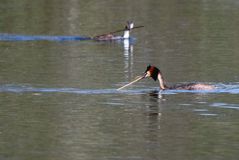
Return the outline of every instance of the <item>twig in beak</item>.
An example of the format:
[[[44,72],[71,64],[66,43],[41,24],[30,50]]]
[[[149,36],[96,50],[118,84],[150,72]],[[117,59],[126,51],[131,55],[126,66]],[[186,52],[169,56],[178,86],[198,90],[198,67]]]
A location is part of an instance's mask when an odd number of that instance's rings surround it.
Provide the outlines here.
[[[112,31],[114,32],[109,32],[104,34],[93,36],[93,38],[98,38],[96,37],[104,36],[108,34],[112,34],[124,31],[126,29],[119,29],[121,30]],[[145,26],[135,26],[137,27],[130,28],[130,30],[144,27]],[[132,27],[132,26],[131,25],[131,27]]]
[[[145,76],[144,74],[143,76],[141,76],[133,81],[117,89],[118,90],[120,90],[130,85],[131,85],[136,82],[146,77]]]

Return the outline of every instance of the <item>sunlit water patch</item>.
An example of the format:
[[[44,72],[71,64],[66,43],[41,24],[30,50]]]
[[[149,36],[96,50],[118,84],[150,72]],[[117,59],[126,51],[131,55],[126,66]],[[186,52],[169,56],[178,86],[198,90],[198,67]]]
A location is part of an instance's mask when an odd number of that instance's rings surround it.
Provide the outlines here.
[[[0,92],[4,92],[21,93],[61,93],[80,94],[92,94],[90,95],[99,94],[116,94],[120,93],[125,94],[142,94],[150,91],[150,89],[146,89],[130,90],[117,91],[116,89],[89,89],[71,88],[51,88],[39,87],[35,87],[27,85],[17,85],[7,84],[9,85],[4,85],[0,86]]]
[[[45,40],[46,41],[74,41],[87,40],[91,40],[91,38],[90,37],[82,36],[58,36],[42,35],[26,35],[12,34],[4,33],[0,33],[0,41],[41,41]]]
[[[71,88],[64,88],[36,87],[28,85],[23,85],[11,84],[1,85],[0,88],[0,92],[4,92],[25,93],[29,92],[36,93],[36,92],[43,93],[62,93],[83,94],[143,94],[147,93],[154,94],[159,96],[163,94],[174,94],[187,93],[208,94],[212,93],[217,94],[223,93],[232,94],[239,94],[239,83],[234,83],[236,84],[223,84],[215,85],[217,89],[213,90],[163,90],[165,91],[159,90],[160,89],[154,87],[145,89],[146,88],[138,89],[140,88],[134,89],[127,89],[123,90],[111,89],[91,89]]]
[[[213,113],[212,113],[207,109],[194,109],[192,110],[198,114],[198,115],[205,116],[216,116],[219,114]]]
[[[237,82],[235,83],[230,83],[226,84],[220,83],[216,85],[217,89],[216,90],[217,93],[228,93],[235,94],[239,94],[239,83]]]
[[[234,109],[239,110],[239,104],[235,104],[221,103],[216,102],[214,103],[213,103],[209,106],[219,108],[230,109]]]

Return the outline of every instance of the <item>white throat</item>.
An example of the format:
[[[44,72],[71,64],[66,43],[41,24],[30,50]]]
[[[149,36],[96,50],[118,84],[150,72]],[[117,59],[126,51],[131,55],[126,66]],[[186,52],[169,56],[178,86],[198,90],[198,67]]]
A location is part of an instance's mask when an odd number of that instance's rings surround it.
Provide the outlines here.
[[[166,90],[164,80],[161,74],[158,74],[158,77],[160,89],[164,90],[165,88]]]
[[[129,30],[125,30],[124,33],[123,37],[124,39],[128,39],[130,35],[129,33],[130,31]]]

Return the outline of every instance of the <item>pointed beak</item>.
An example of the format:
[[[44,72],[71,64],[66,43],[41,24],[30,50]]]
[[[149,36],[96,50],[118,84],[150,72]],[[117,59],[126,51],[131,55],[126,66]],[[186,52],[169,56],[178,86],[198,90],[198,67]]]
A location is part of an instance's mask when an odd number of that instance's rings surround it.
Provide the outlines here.
[[[149,77],[150,77],[150,73],[149,72],[145,72],[143,76],[142,75],[142,79]]]

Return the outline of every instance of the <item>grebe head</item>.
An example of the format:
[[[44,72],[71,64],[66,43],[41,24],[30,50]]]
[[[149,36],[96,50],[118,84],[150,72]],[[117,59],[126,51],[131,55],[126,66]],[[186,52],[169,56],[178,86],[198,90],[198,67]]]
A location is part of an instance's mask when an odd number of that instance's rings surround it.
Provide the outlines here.
[[[143,75],[144,78],[149,77],[153,78],[155,81],[158,79],[158,74],[160,74],[160,70],[156,67],[154,66],[148,65],[146,71],[144,73],[144,77]]]
[[[127,23],[125,27],[126,28],[124,29],[129,31],[133,29],[134,25],[135,24],[131,21],[127,21]]]
[[[125,27],[124,33],[123,36],[124,39],[128,39],[130,36],[130,32],[133,28],[134,27],[134,23],[129,21],[128,21],[126,26]]]

